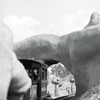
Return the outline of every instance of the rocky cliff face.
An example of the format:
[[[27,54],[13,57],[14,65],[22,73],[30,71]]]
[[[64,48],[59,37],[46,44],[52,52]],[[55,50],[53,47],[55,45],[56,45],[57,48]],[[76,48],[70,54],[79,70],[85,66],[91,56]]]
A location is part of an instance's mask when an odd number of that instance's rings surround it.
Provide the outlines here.
[[[53,59],[58,60],[65,65],[67,69],[68,69],[73,73],[75,77],[77,90],[75,98],[71,98],[74,100],[84,93],[90,88],[99,84],[100,84],[100,78],[99,80],[100,74],[100,23],[100,19],[99,14],[95,13],[91,15],[91,17],[89,22],[87,26],[82,30],[74,32],[68,35],[65,35],[60,37],[52,35],[49,36],[47,34],[44,38],[44,35],[30,37],[30,38],[17,44],[15,44],[14,48],[15,52],[19,58],[30,58],[34,57],[36,59]],[[54,39],[53,40],[53,41],[50,40]],[[48,40],[47,38],[48,37]]]
[[[59,61],[59,63],[51,65],[48,69],[48,80],[47,91],[51,96],[53,98],[58,98],[64,96],[71,96],[69,97],[74,96],[75,96],[76,90],[75,80],[73,75],[67,70],[66,70],[65,66],[61,63]]]

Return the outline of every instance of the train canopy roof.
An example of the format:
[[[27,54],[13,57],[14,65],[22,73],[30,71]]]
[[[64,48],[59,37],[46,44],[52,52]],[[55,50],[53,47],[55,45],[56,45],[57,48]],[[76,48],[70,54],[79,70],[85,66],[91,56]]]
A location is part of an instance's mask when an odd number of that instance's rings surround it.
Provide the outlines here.
[[[19,60],[25,67],[25,69],[32,69],[37,68],[37,69],[41,67],[48,68],[48,65],[38,61],[30,59],[19,59]]]

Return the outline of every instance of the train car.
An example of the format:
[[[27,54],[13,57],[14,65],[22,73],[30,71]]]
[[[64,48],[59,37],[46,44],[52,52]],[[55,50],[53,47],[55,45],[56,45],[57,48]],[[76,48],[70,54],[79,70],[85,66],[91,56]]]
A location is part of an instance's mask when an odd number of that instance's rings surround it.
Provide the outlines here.
[[[47,72],[48,66],[49,68],[52,64],[56,64],[60,61],[52,60],[39,60],[23,59],[19,59],[19,60],[24,66],[28,74],[32,81],[32,85],[30,89],[28,91],[24,96],[23,100],[64,100],[72,97],[75,95],[65,95],[58,97],[58,96],[54,98],[52,96],[47,90],[48,90],[48,81],[47,76],[48,76],[47,74],[48,70]]]
[[[32,80],[32,85],[30,89],[28,91],[24,96],[23,100],[46,100],[47,98],[47,70],[48,66],[45,64],[41,63],[38,61],[27,59],[19,59],[20,62],[24,65],[27,72],[29,76]]]

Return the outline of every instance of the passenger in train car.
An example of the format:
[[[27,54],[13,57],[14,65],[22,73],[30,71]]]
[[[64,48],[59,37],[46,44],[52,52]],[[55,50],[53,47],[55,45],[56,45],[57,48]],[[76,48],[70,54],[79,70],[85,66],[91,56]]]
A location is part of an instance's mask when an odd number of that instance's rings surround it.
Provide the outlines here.
[[[13,43],[12,34],[10,30],[5,25],[0,23],[0,100],[22,100],[22,98],[25,92],[29,89],[31,85],[31,81],[29,77],[28,76],[28,75],[23,66],[18,60],[16,57],[15,52],[14,54],[12,47],[13,49]]]
[[[38,73],[36,68],[35,70],[34,68],[33,73],[34,80],[37,80],[38,78]]]

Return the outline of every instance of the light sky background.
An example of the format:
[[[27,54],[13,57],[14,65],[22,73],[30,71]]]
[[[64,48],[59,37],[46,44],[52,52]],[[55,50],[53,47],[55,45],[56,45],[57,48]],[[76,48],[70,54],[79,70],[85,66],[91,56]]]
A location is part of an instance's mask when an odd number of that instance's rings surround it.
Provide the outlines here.
[[[17,42],[26,38],[32,36],[40,34],[54,34],[60,36],[66,34],[68,34],[74,31],[80,30],[84,28],[88,22],[91,15],[94,11],[100,13],[100,0],[0,0],[0,15],[1,13],[0,20],[2,21],[10,28],[14,35],[14,42]]]

